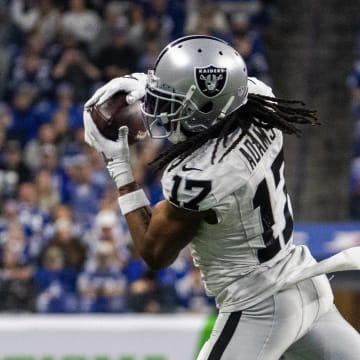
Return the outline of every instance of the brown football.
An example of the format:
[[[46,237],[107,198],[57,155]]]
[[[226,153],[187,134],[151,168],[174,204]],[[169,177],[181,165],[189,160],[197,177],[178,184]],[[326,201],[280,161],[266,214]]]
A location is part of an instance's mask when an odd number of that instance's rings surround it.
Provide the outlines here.
[[[99,106],[95,105],[89,108],[90,113],[93,120],[102,135],[111,140],[115,141],[118,137],[118,131],[120,127],[125,125],[129,128],[128,138],[129,146],[145,138],[147,133],[145,128],[141,111],[141,103],[139,100],[134,102],[133,104],[128,104],[126,100],[126,94],[123,92],[118,92],[112,96],[109,100]]]

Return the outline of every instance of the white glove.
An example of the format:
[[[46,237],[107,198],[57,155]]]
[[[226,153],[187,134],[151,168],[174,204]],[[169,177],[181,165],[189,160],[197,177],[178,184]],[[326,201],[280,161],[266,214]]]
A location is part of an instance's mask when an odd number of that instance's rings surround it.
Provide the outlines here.
[[[128,141],[128,127],[124,126],[120,127],[117,141],[113,141],[105,138],[98,130],[91,117],[89,112],[85,110],[83,114],[84,127],[85,131],[85,142],[96,149],[103,157],[110,175],[115,182],[118,188],[134,181],[132,170],[130,163],[130,159]]]
[[[147,76],[145,73],[134,73],[121,77],[115,78],[110,81],[98,89],[93,95],[85,104],[85,109],[95,104],[99,106],[105,102],[116,93],[120,91],[127,93],[126,99],[129,105],[140,99],[145,95],[145,91]]]

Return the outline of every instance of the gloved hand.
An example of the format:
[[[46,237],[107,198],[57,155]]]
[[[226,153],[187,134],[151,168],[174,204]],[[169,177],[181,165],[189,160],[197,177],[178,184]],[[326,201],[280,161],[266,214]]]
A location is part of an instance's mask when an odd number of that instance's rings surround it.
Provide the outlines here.
[[[113,141],[106,138],[99,132],[88,111],[84,110],[83,118],[85,133],[85,142],[96,149],[103,157],[110,175],[115,182],[118,188],[134,181],[132,170],[130,163],[128,140],[128,127],[124,126],[120,127],[117,141]]]
[[[143,73],[134,73],[121,77],[115,78],[110,81],[98,89],[89,100],[85,103],[84,107],[88,108],[91,106],[96,104],[98,106],[105,102],[116,93],[120,91],[127,93],[126,99],[128,104],[132,104],[137,100],[142,98],[145,94],[145,90],[147,75]]]

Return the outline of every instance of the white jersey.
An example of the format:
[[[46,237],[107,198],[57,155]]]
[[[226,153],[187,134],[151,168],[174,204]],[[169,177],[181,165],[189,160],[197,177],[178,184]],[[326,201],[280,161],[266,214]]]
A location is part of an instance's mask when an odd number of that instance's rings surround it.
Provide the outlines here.
[[[205,288],[208,294],[216,297],[217,306],[224,311],[236,311],[253,305],[274,294],[286,285],[286,278],[295,271],[313,265],[315,261],[306,247],[294,247],[293,242],[293,222],[291,206],[284,179],[283,137],[282,132],[276,129],[263,129],[252,125],[246,134],[233,150],[221,159],[227,149],[222,142],[218,145],[215,159],[212,160],[216,139],[210,140],[182,162],[176,159],[167,167],[162,179],[164,197],[174,205],[194,211],[214,210],[219,222],[214,226],[203,221],[197,234],[191,242],[192,254],[196,266],[200,269]],[[271,89],[254,79],[249,91],[271,95]],[[238,129],[228,137],[228,144],[232,144],[240,135],[242,130]]]
[[[290,202],[286,189],[284,180],[283,141],[281,132],[277,130],[267,130],[251,127],[248,133],[233,151],[218,162],[226,149],[220,144],[213,165],[211,159],[216,140],[212,140],[198,150],[184,162],[177,165],[171,164],[164,174],[162,181],[165,198],[173,204],[190,210],[199,211],[212,209],[217,213],[218,224],[214,225],[203,222],[191,245],[194,262],[200,269],[207,293],[216,297],[217,304],[221,307],[244,307],[263,299],[258,297],[269,296],[269,292],[276,292],[277,275],[272,276],[268,262],[278,261],[287,255],[292,246],[293,223]],[[230,145],[240,135],[241,129],[232,134],[228,141]]]

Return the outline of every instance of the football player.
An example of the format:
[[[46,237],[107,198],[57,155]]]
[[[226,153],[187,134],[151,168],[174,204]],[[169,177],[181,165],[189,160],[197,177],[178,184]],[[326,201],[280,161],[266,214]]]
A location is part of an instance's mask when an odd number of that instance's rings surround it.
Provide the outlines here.
[[[86,104],[85,108],[102,103],[119,90],[127,92],[128,102],[143,98],[142,111],[149,135],[155,138],[168,138],[173,145],[154,160],[154,164],[164,170],[162,177],[164,199],[151,209],[148,200],[140,185],[134,182],[131,168],[127,139],[128,127],[120,127],[117,141],[106,140],[99,132],[88,111],[83,112],[86,142],[105,155],[107,168],[119,191],[119,206],[127,221],[135,247],[149,266],[154,269],[160,269],[171,264],[186,245],[190,244],[195,265],[199,268],[207,294],[215,297],[219,313],[211,336],[198,356],[198,360],[253,360],[258,359],[277,360],[283,355],[288,359],[358,360],[360,355],[360,336],[342,317],[334,306],[332,291],[325,273],[360,268],[360,248],[349,249],[322,262],[316,262],[306,246],[294,246],[293,241],[293,215],[284,177],[283,133],[299,135],[298,124],[317,124],[316,112],[306,109],[301,102],[288,101],[274,97],[271,88],[255,78],[248,78],[245,64],[239,53],[226,43],[216,38],[198,35],[181,38],[169,44],[159,55],[154,69],[146,75],[137,73],[127,77],[117,78],[100,88]],[[165,132],[159,134],[159,124]]]

